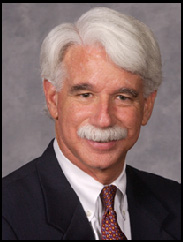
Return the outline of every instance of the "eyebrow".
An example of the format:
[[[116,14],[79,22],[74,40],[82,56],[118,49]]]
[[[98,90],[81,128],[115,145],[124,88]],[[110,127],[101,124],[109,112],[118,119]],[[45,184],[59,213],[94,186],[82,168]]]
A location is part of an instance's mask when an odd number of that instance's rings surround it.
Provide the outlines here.
[[[94,88],[92,84],[86,83],[81,83],[79,84],[73,85],[71,88],[71,93],[83,90],[93,90]],[[135,98],[138,97],[139,93],[136,90],[128,88],[122,88],[118,89],[114,92],[116,93],[120,93],[129,94],[133,97]]]
[[[71,92],[74,92],[82,90],[92,90],[93,89],[93,85],[86,83],[80,83],[82,84],[77,84],[72,86],[71,88]]]
[[[133,97],[135,98],[138,97],[139,94],[136,90],[128,88],[121,88],[116,91],[118,93],[122,93],[129,94]]]

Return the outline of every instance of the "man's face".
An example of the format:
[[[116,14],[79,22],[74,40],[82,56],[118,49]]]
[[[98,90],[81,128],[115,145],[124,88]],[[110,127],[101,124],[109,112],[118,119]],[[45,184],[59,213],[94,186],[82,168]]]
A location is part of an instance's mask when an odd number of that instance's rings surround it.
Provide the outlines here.
[[[65,156],[87,173],[94,176],[100,171],[112,171],[117,173],[122,171],[125,157],[128,150],[131,149],[138,138],[141,125],[146,125],[147,119],[145,112],[146,100],[143,96],[143,83],[140,77],[117,67],[108,59],[104,49],[100,47],[82,46],[71,46],[67,51],[64,58],[64,62],[67,72],[67,76],[63,84],[62,90],[57,93],[57,106],[58,118],[56,121],[56,137],[59,145]],[[127,137],[121,140],[104,143],[91,141],[78,136],[78,129],[86,124],[90,124],[97,128],[104,129],[111,127],[118,126],[127,129]]]

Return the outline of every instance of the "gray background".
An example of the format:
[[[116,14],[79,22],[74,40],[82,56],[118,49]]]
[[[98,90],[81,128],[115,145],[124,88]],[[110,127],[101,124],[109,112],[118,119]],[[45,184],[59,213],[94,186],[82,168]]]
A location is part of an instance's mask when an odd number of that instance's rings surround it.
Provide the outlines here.
[[[32,159],[41,155],[49,142],[54,136],[54,122],[47,117],[42,110],[45,103],[41,83],[39,64],[39,56],[41,43],[49,31],[57,25],[63,22],[68,22],[76,21],[81,14],[93,7],[100,6],[110,7],[123,13],[131,15],[146,23],[154,32],[159,42],[162,55],[163,65],[163,83],[158,94],[152,117],[147,126],[142,127],[141,134],[139,140],[127,155],[127,163],[144,170],[155,173],[180,182],[181,178],[180,136],[181,126],[180,112],[181,108],[180,100],[181,96],[180,65],[180,52],[181,44],[180,31],[181,3],[2,3],[3,34],[2,51],[2,108],[3,112],[2,117],[2,160],[3,176],[15,170]]]

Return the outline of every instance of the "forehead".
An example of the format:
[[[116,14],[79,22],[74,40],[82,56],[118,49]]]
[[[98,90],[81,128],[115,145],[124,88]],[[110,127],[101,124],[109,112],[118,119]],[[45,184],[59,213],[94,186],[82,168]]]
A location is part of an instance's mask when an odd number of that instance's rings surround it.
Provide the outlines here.
[[[98,74],[100,70],[101,72],[101,68],[105,67],[105,66],[107,62],[107,56],[105,51],[104,48],[100,47],[88,46],[74,45],[70,47],[69,48],[66,53],[63,61],[68,73],[73,80],[74,75],[81,75],[79,76],[88,75],[86,76],[92,75],[93,71],[96,71]],[[98,68],[95,67],[97,66]]]
[[[98,46],[86,46],[74,45],[69,48],[65,54],[64,59],[64,64],[67,70],[68,75],[73,82],[81,81],[81,79],[98,83],[98,81],[103,79],[107,82],[116,81],[114,82],[120,84],[121,80],[125,80],[125,82],[133,83],[134,84],[140,81],[141,83],[141,78],[137,75],[135,75],[119,67],[112,62],[105,51],[104,47]]]
[[[104,48],[101,46],[91,46],[73,45],[69,47],[66,53],[64,58],[64,62],[68,64],[77,64],[79,60],[79,62],[84,64],[91,60],[92,59],[97,61],[98,60],[107,60],[107,55]]]

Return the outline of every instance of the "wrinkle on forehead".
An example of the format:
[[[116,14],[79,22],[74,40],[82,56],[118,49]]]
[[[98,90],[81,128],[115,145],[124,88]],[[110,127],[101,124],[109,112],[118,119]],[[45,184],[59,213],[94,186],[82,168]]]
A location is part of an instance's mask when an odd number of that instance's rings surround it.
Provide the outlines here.
[[[95,68],[95,73],[93,73],[93,79],[96,74],[97,73],[103,72],[102,66],[106,65],[106,64],[110,67],[114,67],[118,69],[122,69],[118,67],[110,60],[110,59],[107,54],[104,48],[104,47],[98,45],[94,46],[93,46],[74,45],[69,47],[65,55],[64,60],[64,65],[66,66],[67,70],[71,74],[79,71],[83,74],[89,73],[90,67],[92,68],[97,62],[97,68]],[[107,71],[109,75],[110,73],[111,68],[107,68],[106,71]]]
[[[81,78],[88,81],[92,83],[97,82],[102,78],[104,77],[106,78],[106,82],[108,81],[112,81],[117,86],[122,78],[125,82],[129,84],[131,83],[133,79],[137,79],[137,75],[131,73],[119,67],[115,64],[109,59],[105,50],[102,46],[88,46],[74,45],[69,47],[65,55],[64,59],[64,63],[67,69],[67,72],[72,80],[80,79]]]
[[[81,64],[85,64],[90,61],[93,60],[98,60],[103,59],[107,60],[107,54],[102,46],[86,46],[78,45],[74,45],[70,47],[69,47],[66,53],[64,58],[64,62],[70,64],[72,63],[73,65],[78,63],[79,62]]]
[[[103,47],[90,46],[72,45],[74,46],[70,46],[65,54],[64,59],[64,65],[70,78],[72,79],[75,77],[76,73],[83,77],[85,76],[90,77],[91,81],[96,78],[97,72],[99,75],[100,71],[102,74],[102,70],[99,67],[99,65],[97,66],[98,68],[95,68],[95,72],[91,73],[92,66],[96,65],[96,63],[100,63],[100,67],[102,63],[107,62],[107,55]]]

